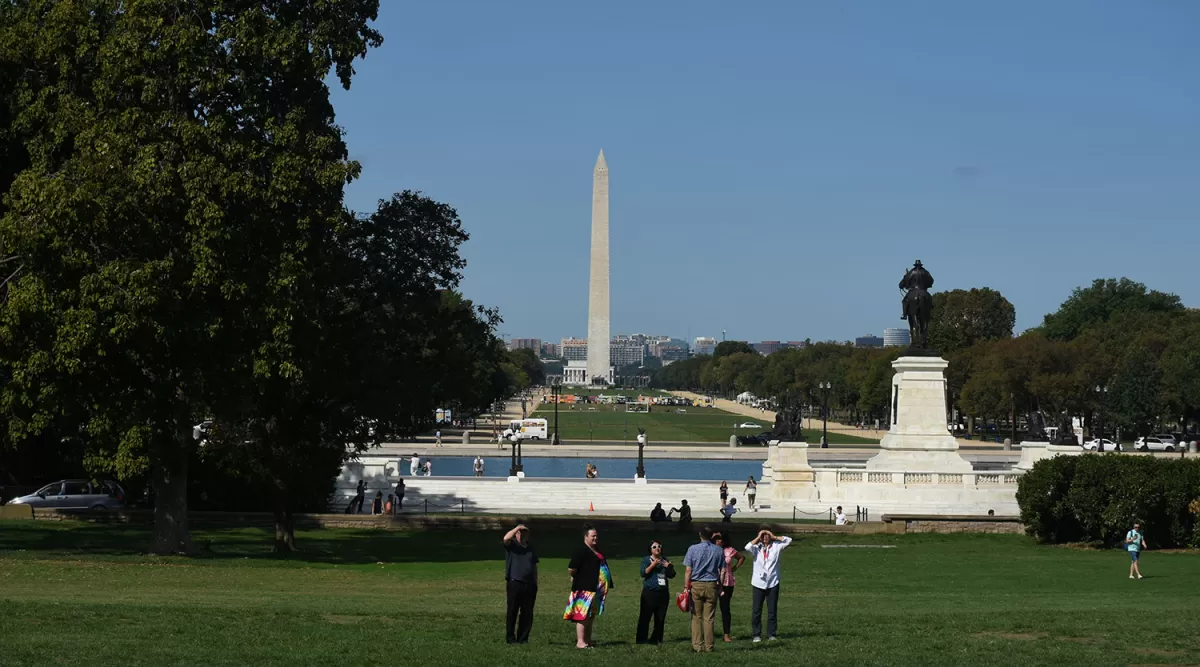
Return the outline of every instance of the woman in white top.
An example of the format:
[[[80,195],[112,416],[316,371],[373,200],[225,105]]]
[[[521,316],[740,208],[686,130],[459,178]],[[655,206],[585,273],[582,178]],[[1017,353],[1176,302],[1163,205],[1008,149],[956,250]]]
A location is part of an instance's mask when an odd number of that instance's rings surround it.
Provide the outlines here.
[[[779,570],[780,553],[792,543],[792,537],[776,537],[771,531],[763,529],[755,539],[746,545],[745,550],[753,560],[752,589],[752,642],[761,642],[762,618],[762,604],[766,602],[768,611],[767,632],[769,641],[777,640],[777,608],[780,581]]]

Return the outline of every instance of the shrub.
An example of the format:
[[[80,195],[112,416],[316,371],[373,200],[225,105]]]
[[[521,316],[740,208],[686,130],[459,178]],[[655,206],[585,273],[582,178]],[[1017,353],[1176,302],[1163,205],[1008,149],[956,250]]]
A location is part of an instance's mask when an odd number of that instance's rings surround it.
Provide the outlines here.
[[[1141,521],[1147,541],[1154,547],[1199,546],[1200,531],[1197,527],[1197,514],[1191,511],[1190,504],[1200,496],[1200,460],[1163,459],[1138,456],[1085,455],[1074,457],[1057,457],[1040,461],[1020,480],[1017,495],[1022,520],[1029,534],[1044,542],[1092,541],[1111,546],[1121,544],[1126,532],[1134,521]]]

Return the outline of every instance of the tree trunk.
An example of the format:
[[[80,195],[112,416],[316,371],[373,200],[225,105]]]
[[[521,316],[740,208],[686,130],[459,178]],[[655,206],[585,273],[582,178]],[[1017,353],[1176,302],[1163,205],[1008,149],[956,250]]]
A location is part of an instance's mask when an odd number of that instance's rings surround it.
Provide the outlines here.
[[[288,553],[297,551],[295,544],[293,515],[288,505],[288,495],[285,489],[280,488],[277,481],[274,493],[273,511],[275,523],[275,540],[274,551],[278,553]]]
[[[157,554],[195,554],[188,525],[187,480],[187,449],[182,441],[177,439],[159,448],[152,467],[155,497],[154,504],[154,540],[152,551]],[[190,432],[182,437],[190,438]]]

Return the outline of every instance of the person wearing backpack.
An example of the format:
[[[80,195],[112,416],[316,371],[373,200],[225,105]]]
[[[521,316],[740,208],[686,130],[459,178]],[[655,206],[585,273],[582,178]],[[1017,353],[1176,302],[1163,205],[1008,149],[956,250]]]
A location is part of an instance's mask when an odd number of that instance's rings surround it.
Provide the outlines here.
[[[1139,522],[1135,522],[1132,530],[1128,531],[1124,541],[1126,548],[1129,553],[1131,560],[1129,579],[1139,579],[1143,578],[1139,568],[1139,563],[1140,551],[1146,547],[1146,543],[1141,532],[1141,527]]]

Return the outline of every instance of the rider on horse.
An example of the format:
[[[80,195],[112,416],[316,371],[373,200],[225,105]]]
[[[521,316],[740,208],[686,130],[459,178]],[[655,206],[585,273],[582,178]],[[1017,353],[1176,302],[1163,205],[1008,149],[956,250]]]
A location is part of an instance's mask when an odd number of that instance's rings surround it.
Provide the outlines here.
[[[912,268],[907,271],[899,284],[899,288],[907,291],[902,303],[902,319],[907,319],[907,308],[903,307],[911,300],[921,299],[933,285],[934,281],[931,275],[923,266],[920,260],[917,260]]]

